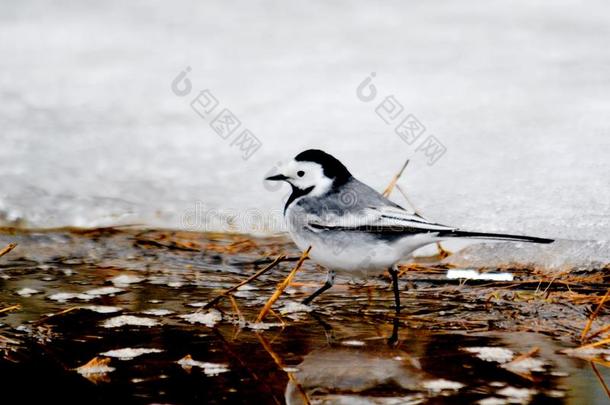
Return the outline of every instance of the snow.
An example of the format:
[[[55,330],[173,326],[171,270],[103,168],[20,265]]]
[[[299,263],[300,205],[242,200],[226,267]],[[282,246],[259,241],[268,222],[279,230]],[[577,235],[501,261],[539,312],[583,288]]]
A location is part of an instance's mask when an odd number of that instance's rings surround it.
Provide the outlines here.
[[[495,347],[470,347],[463,350],[475,354],[479,359],[490,362],[506,363],[512,360],[514,356],[514,352],[510,349]]]
[[[547,364],[544,361],[537,359],[529,357],[521,360],[508,363],[503,365],[502,367],[514,373],[521,374],[528,374],[532,372],[545,372],[544,366]]]
[[[505,399],[501,399],[496,397],[487,397],[489,398],[485,398],[478,401],[477,404],[482,405],[507,405],[508,403],[509,402]]]
[[[174,313],[175,312],[167,309],[150,309],[142,312],[144,315],[159,316],[166,316]]]
[[[551,244],[543,245],[520,243],[506,243],[480,244],[469,246],[463,250],[459,251],[445,259],[445,263],[458,267],[495,267],[506,268],[524,266],[536,267],[543,270],[551,270],[560,271],[570,267],[585,270],[601,269],[610,262],[610,241],[594,241],[560,240]]]
[[[246,322],[245,327],[255,331],[260,330],[266,330],[278,327],[280,327],[284,326],[284,325],[280,323],[266,322]]]
[[[75,293],[59,292],[48,296],[49,299],[63,303],[68,301],[72,299],[78,299],[87,301],[96,298],[90,295],[82,293]]]
[[[121,360],[130,360],[136,357],[146,354],[155,353],[159,353],[163,350],[152,348],[123,348],[119,349],[111,350],[106,352],[100,353],[100,356],[104,356],[117,358]]]
[[[279,312],[283,315],[296,313],[311,312],[313,308],[309,306],[298,302],[288,301],[284,306],[280,308]]]
[[[517,403],[524,404],[528,403],[532,396],[538,392],[532,389],[511,387],[509,386],[498,391],[497,394],[504,396],[509,398],[509,403]]]
[[[85,294],[95,298],[100,296],[107,295],[111,295],[119,293],[124,291],[124,290],[116,287],[112,287],[108,286],[109,287],[102,287],[89,290],[85,292]]]
[[[441,379],[435,380],[429,380],[423,382],[423,387],[428,390],[434,392],[440,392],[444,390],[458,390],[464,386],[464,384],[458,382]]]
[[[202,369],[206,375],[211,376],[215,376],[221,373],[230,371],[227,364],[215,363],[198,361],[193,359],[189,354],[183,358],[177,361],[178,364],[187,370],[189,370],[193,367],[197,367]]]
[[[341,345],[348,346],[356,347],[360,347],[365,346],[365,342],[358,340],[346,340],[341,342]]]
[[[94,305],[90,305],[88,306],[84,306],[81,308],[88,310],[99,313],[104,314],[114,313],[122,311],[122,308],[113,306]]]
[[[188,314],[180,315],[180,319],[181,318],[192,324],[197,323],[203,324],[209,327],[214,327],[214,325],[222,320],[222,315],[218,310],[212,309],[205,313],[203,312],[196,312]]]
[[[463,279],[482,280],[505,281],[512,281],[514,278],[512,274],[508,273],[479,273],[478,271],[469,269],[451,269],[447,271],[447,279]]]
[[[159,322],[151,318],[144,317],[140,317],[129,315],[122,315],[115,317],[111,318],[103,322],[102,326],[106,328],[114,328],[121,327],[126,325],[135,326],[141,326],[150,327],[159,325]]]
[[[120,275],[112,278],[110,281],[116,286],[124,286],[135,283],[139,283],[143,281],[144,279],[140,277],[133,275],[123,274],[125,275]]]
[[[610,79],[607,72],[610,2],[597,2],[584,7],[571,0],[532,4],[526,0],[487,5],[482,2],[429,2],[382,7],[364,0],[347,9],[331,2],[315,1],[317,19],[279,7],[276,13],[257,13],[255,4],[245,1],[229,9],[218,1],[203,5],[191,0],[183,7],[192,13],[176,13],[174,5],[161,3],[145,10],[152,17],[140,22],[141,6],[113,0],[95,3],[93,11],[73,4],[58,8],[46,3],[16,3],[13,10],[3,12],[2,37],[20,39],[17,53],[11,40],[0,42],[2,147],[0,152],[3,192],[0,198],[0,224],[23,222],[29,227],[92,226],[135,223],[172,228],[268,233],[283,230],[282,201],[289,190],[262,181],[278,162],[287,160],[306,147],[319,147],[335,154],[357,177],[381,191],[408,156],[412,161],[399,183],[422,214],[434,220],[472,230],[519,233],[568,239],[556,247],[526,246],[515,249],[515,243],[488,245],[459,258],[467,265],[490,257],[495,265],[528,262],[555,267],[609,262],[610,209],[609,108]],[[220,138],[189,106],[196,93],[206,88],[260,139],[263,146],[247,161],[230,141]],[[393,95],[411,113],[448,149],[439,161],[429,166],[415,145],[408,145],[374,111],[387,95]],[[356,87],[374,70],[378,97],[368,104],[356,98]],[[183,98],[171,93],[170,83],[188,65],[193,91]],[[153,33],[154,52],[144,52],[152,37],[134,35],[135,30]],[[246,64],[224,56],[229,44]],[[239,21],[239,30],[225,30],[227,21]],[[205,24],[198,23],[201,13],[216,16]],[[233,226],[226,223],[227,213],[238,213]],[[116,54],[129,55],[117,70]],[[50,63],[32,63],[31,54]],[[118,6],[125,18],[114,18]]]
[[[41,292],[35,289],[25,287],[15,292],[22,297],[29,297],[35,294],[39,293]]]

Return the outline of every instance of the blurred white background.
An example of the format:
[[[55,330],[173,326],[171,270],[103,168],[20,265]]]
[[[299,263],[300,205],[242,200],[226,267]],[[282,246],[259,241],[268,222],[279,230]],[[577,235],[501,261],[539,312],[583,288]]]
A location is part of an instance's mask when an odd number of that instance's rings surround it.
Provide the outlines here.
[[[223,1],[106,1],[54,2],[5,0],[0,7],[0,222],[30,227],[89,226],[134,223],[175,228],[193,225],[199,230],[226,228],[223,214],[249,216],[255,211],[278,220],[287,188],[270,192],[261,179],[278,163],[309,147],[322,148],[344,162],[356,176],[381,191],[408,156],[414,159],[399,184],[426,217],[472,229],[521,233],[572,239],[609,239],[610,215],[610,3],[603,1],[502,1],[328,2],[241,1],[230,6]],[[220,137],[190,107],[189,102],[203,89],[208,89],[262,141],[262,147],[246,162],[239,150]],[[445,155],[432,167],[375,114],[376,104],[391,94],[447,147]],[[181,98],[171,92],[171,81],[189,65],[193,92]],[[367,104],[356,97],[356,87],[373,71],[379,96]],[[237,218],[232,229],[245,232],[278,231],[278,223],[253,224]],[[399,193],[392,198],[403,204]]]

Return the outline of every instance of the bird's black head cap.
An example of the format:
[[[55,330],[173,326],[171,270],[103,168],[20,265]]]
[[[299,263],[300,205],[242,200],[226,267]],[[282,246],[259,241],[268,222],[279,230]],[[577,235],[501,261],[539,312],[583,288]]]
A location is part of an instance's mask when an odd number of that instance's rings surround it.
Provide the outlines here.
[[[333,185],[336,186],[346,183],[352,176],[346,167],[337,159],[331,155],[321,150],[315,149],[309,149],[298,154],[295,158],[296,161],[313,162],[321,165],[323,170],[324,175],[333,180]]]

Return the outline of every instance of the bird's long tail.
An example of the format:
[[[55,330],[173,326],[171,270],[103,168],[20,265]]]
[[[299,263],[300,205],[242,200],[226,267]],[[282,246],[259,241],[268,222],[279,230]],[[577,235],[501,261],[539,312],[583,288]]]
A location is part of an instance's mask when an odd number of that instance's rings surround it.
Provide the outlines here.
[[[473,232],[457,230],[450,230],[439,233],[439,237],[455,237],[470,238],[494,240],[515,241],[528,242],[533,243],[548,244],[555,241],[552,239],[517,235],[505,234],[491,233],[477,232]]]

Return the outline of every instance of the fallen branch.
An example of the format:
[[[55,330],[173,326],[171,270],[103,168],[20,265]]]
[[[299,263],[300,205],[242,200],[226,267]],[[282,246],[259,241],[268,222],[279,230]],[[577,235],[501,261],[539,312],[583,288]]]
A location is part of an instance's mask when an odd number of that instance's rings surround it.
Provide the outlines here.
[[[262,321],[271,308],[271,307],[280,296],[285,289],[290,283],[296,273],[300,268],[307,257],[311,249],[310,245],[303,253],[293,269],[284,280],[284,281],[280,283],[274,293],[267,302],[259,314],[256,320],[257,323]]]
[[[245,280],[230,288],[224,291],[219,295],[213,299],[208,303],[202,307],[202,310],[208,309],[220,301],[224,297],[244,285],[254,280],[273,268],[285,258],[283,254],[278,257],[266,267],[260,270]]]

